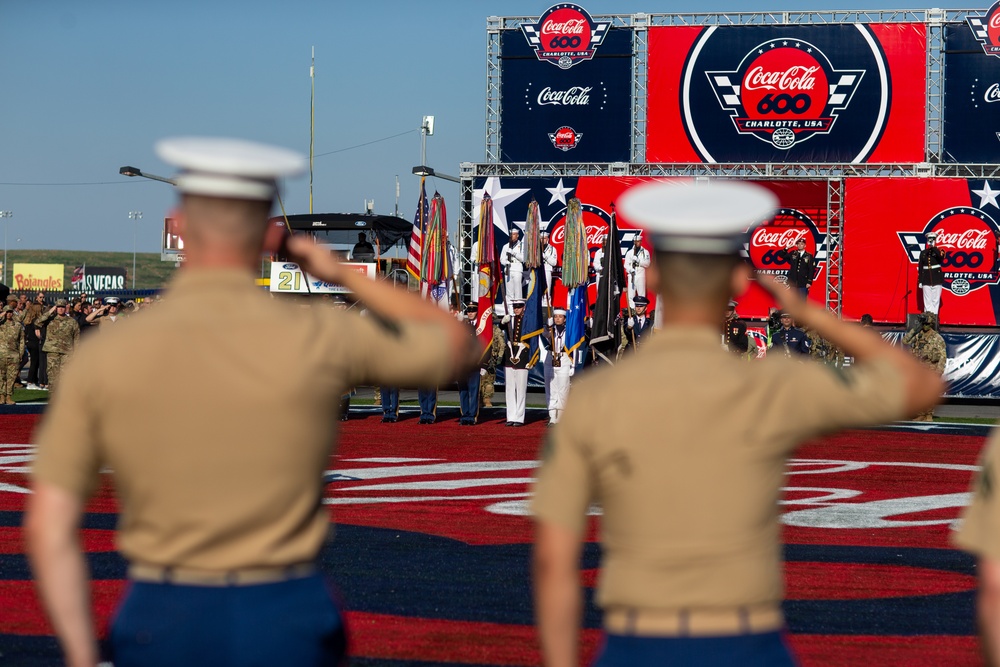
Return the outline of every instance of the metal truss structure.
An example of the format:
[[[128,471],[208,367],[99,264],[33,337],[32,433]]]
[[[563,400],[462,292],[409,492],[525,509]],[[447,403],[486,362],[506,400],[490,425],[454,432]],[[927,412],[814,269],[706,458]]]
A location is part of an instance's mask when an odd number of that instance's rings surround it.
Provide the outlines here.
[[[502,98],[501,91],[500,41],[502,33],[536,21],[537,17],[489,17],[487,21],[486,162],[461,165],[461,194],[459,242],[464,267],[461,293],[467,296],[477,271],[471,253],[477,211],[473,211],[474,179],[488,177],[568,177],[591,176],[631,177],[693,177],[768,180],[827,180],[827,261],[825,297],[827,308],[840,315],[842,302],[842,274],[844,178],[866,177],[1000,179],[1000,164],[951,164],[942,162],[944,107],[944,31],[947,23],[963,23],[969,13],[982,13],[981,9],[957,9],[748,12],[722,13],[595,15],[596,20],[611,21],[612,27],[633,29],[632,145],[630,163],[505,163],[500,159]],[[648,28],[663,26],[757,26],[849,24],[857,23],[924,23],[927,29],[926,162],[910,164],[835,163],[824,164],[738,163],[731,164],[675,163],[645,163],[648,42]]]

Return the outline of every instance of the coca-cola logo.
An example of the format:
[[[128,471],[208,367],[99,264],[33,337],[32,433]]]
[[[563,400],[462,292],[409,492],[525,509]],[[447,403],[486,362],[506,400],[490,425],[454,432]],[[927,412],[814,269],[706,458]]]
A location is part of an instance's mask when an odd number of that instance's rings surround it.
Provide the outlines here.
[[[796,209],[783,208],[778,210],[774,218],[767,223],[753,230],[747,242],[743,253],[758,272],[774,276],[780,281],[784,281],[791,266],[791,253],[797,251],[797,243],[804,239],[806,243],[805,251],[814,257],[814,279],[825,262],[827,252],[823,242],[824,237],[817,225],[808,215]]]
[[[802,40],[770,40],[751,49],[734,71],[706,71],[707,76],[721,106],[730,113],[738,133],[752,135],[784,151],[818,134],[828,134],[832,129],[840,111],[847,108],[865,73],[861,70],[835,70],[821,50]]]
[[[609,228],[607,224],[585,224],[585,228],[587,243],[588,247],[598,247],[602,246],[607,236]],[[550,242],[553,246],[560,247],[565,243],[565,225],[561,224],[553,230],[550,236]]]
[[[568,126],[562,126],[552,133],[547,134],[554,147],[565,152],[574,148],[579,144],[583,137],[582,133],[578,133],[572,128]]]
[[[994,83],[989,86],[984,94],[984,102],[989,103],[1000,102],[1000,83]]]
[[[550,62],[563,69],[568,69],[581,62],[592,59],[598,46],[602,43],[611,25],[611,21],[595,21],[587,11],[578,5],[567,3],[562,3],[550,7],[536,22],[522,24],[522,30],[529,44],[534,50],[539,60]]]
[[[581,86],[574,86],[564,90],[554,90],[550,87],[546,87],[541,90],[537,97],[537,103],[539,106],[550,105],[573,106],[585,106],[590,104],[590,93],[593,88],[589,86],[585,87]]]
[[[808,67],[796,65],[787,68],[783,71],[769,71],[758,65],[749,71],[743,82],[743,90],[753,90],[764,89],[772,91],[814,90],[816,83],[815,73],[819,70],[818,66]]]
[[[981,45],[986,54],[1000,57],[1000,0],[992,5],[985,15],[969,15],[966,20],[975,38]]]
[[[944,271],[944,286],[957,296],[962,296],[987,285],[1000,283],[1000,266],[998,250],[998,237],[1000,230],[993,218],[980,209],[969,207],[952,207],[937,214],[927,224],[922,232],[899,232],[898,236],[911,262],[916,265],[921,262],[920,255],[927,247],[927,233],[936,233],[935,245],[941,253],[940,265]]]
[[[607,237],[610,226],[610,215],[600,208],[591,204],[582,203],[581,208],[586,237],[586,243],[592,255],[595,250],[603,246]],[[564,207],[551,218],[546,228],[550,232],[549,243],[556,248],[560,266],[562,262],[562,258],[566,235],[565,220],[566,210]]]

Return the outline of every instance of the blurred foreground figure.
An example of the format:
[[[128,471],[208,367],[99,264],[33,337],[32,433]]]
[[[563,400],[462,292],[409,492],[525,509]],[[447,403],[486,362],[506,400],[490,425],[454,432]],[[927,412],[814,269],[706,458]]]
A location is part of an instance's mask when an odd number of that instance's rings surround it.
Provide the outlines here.
[[[120,509],[118,546],[129,562],[130,585],[109,631],[115,667],[162,665],[335,665],[342,656],[345,642],[341,614],[314,562],[329,533],[330,520],[322,504],[322,474],[328,463],[341,396],[356,384],[412,385],[450,381],[465,369],[465,357],[478,358],[464,327],[447,313],[417,297],[345,270],[327,251],[302,238],[289,239],[288,255],[312,276],[347,287],[368,310],[369,317],[320,305],[307,308],[272,298],[253,283],[278,178],[300,172],[305,160],[290,151],[236,140],[191,138],[160,141],[159,157],[183,169],[176,179],[182,201],[172,216],[181,225],[187,257],[162,302],[143,317],[128,320],[85,342],[67,366],[37,437],[38,451],[26,521],[32,562],[42,596],[70,665],[94,665],[97,658],[86,571],[77,533],[86,499],[98,488],[102,469],[111,468]],[[213,317],[204,317],[204,303],[212,303]],[[206,375],[212,383],[190,382]]]
[[[972,499],[962,516],[962,520],[957,530],[952,536],[953,543],[958,547],[977,556],[977,570],[979,582],[977,605],[978,624],[982,650],[986,665],[993,667],[1000,665],[1000,475],[1000,429],[995,429],[979,458],[980,471],[974,476],[971,488]]]
[[[602,563],[596,602],[603,609],[606,640],[597,665],[788,666],[794,662],[783,636],[781,553],[778,504],[787,458],[801,441],[841,428],[865,426],[905,417],[936,403],[943,388],[938,377],[904,351],[888,345],[880,337],[806,303],[800,292],[760,279],[785,311],[855,357],[857,364],[846,371],[772,355],[753,365],[719,347],[719,328],[730,298],[746,290],[751,270],[737,255],[749,229],[769,216],[778,203],[770,192],[744,183],[711,182],[704,184],[646,184],[627,191],[618,202],[618,213],[648,232],[657,256],[648,271],[649,290],[662,296],[663,329],[636,353],[616,365],[591,371],[573,388],[564,415],[545,446],[532,505],[537,524],[534,566],[536,610],[546,666],[575,666],[582,607],[578,566],[591,503],[601,507]]]

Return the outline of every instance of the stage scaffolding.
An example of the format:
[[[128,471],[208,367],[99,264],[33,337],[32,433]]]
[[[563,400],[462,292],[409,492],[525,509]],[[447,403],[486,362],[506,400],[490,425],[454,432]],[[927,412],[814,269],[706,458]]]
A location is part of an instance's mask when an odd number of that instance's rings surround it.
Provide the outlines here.
[[[462,258],[461,295],[467,299],[478,268],[470,255],[479,211],[473,210],[474,180],[489,177],[557,177],[601,176],[622,177],[725,178],[752,180],[825,180],[827,184],[827,248],[831,249],[827,261],[825,296],[827,308],[840,315],[842,303],[842,260],[844,178],[1000,178],[1000,164],[955,164],[941,163],[944,109],[944,31],[947,24],[964,24],[967,15],[981,13],[984,8],[962,9],[806,11],[663,14],[594,15],[596,20],[611,21],[612,27],[632,29],[633,79],[631,162],[602,163],[506,163],[500,160],[502,103],[501,94],[501,36],[504,31],[520,29],[522,24],[535,22],[538,17],[494,16],[487,18],[486,163],[461,163],[459,246]],[[927,31],[926,162],[909,164],[836,163],[819,164],[753,163],[715,164],[693,163],[645,163],[646,127],[648,28],[662,26],[762,26],[847,24],[924,23]]]

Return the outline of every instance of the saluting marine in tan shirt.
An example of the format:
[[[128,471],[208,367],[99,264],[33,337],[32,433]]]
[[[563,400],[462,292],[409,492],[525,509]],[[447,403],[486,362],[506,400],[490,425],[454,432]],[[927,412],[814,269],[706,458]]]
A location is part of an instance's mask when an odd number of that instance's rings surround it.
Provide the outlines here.
[[[96,650],[88,604],[82,604],[85,572],[75,537],[85,502],[110,468],[120,506],[117,546],[130,563],[130,586],[110,636],[116,653],[132,656],[126,664],[190,664],[210,652],[232,650],[215,635],[238,637],[241,651],[263,664],[314,664],[290,658],[288,652],[307,648],[334,665],[342,638],[340,615],[313,563],[330,532],[330,519],[322,502],[323,474],[336,441],[336,411],[342,395],[356,384],[435,385],[452,380],[481,355],[463,325],[433,305],[342,267],[329,251],[302,237],[288,240],[288,255],[312,276],[347,287],[368,308],[369,316],[321,306],[306,307],[273,299],[253,283],[278,175],[302,168],[302,158],[288,151],[235,140],[187,138],[160,143],[159,154],[185,169],[176,179],[184,198],[174,216],[184,227],[187,260],[159,305],[141,317],[130,318],[83,343],[70,363],[36,436],[38,448],[26,525],[35,571],[69,664],[95,664]],[[187,603],[181,615],[162,600],[192,593],[213,604]],[[246,587],[266,585],[273,594],[260,593],[246,609],[235,609]],[[204,317],[205,302],[213,303],[213,318]],[[212,384],[190,381],[208,375]],[[260,631],[240,634],[248,626]]]
[[[657,253],[649,272],[650,290],[661,294],[665,324],[657,337],[615,366],[593,370],[574,385],[562,421],[552,429],[537,478],[532,506],[538,526],[535,560],[535,588],[545,665],[564,667],[577,664],[575,628],[580,619],[579,556],[589,508],[599,506],[602,559],[596,602],[603,610],[607,640],[598,664],[648,665],[637,645],[655,644],[666,664],[717,664],[792,665],[792,659],[781,637],[783,588],[778,504],[788,456],[802,440],[845,427],[870,425],[902,417],[939,398],[941,386],[937,376],[875,334],[841,321],[773,281],[760,281],[795,318],[855,355],[858,363],[848,371],[776,357],[751,365],[720,348],[718,326],[732,293],[740,294],[747,287],[750,269],[737,255],[748,227],[765,219],[777,203],[770,194],[753,186],[712,182],[692,185],[646,184],[624,194],[617,211],[634,224],[647,226]]]

